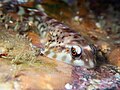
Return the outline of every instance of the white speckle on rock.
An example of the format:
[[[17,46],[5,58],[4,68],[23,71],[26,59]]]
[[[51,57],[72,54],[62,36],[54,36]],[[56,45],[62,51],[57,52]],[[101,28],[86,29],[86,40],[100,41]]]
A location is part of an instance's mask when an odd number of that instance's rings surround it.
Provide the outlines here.
[[[0,7],[2,7],[4,5],[0,3]]]
[[[105,38],[110,39],[110,37],[108,36]]]
[[[87,90],[94,90],[96,88],[92,85],[88,86]]]
[[[82,22],[83,20],[83,18],[79,18],[79,21]]]
[[[75,16],[74,18],[74,22],[75,20],[76,22],[79,21],[79,16]]]
[[[94,82],[98,83],[102,82],[98,79],[93,79]]]
[[[96,26],[99,28],[101,28],[100,22],[99,24],[97,21]]]
[[[81,12],[77,11],[76,14],[79,14]]]
[[[71,86],[68,82],[65,86],[65,88],[69,90],[72,89],[72,84]]]
[[[109,85],[112,85],[114,83],[112,82],[108,82]]]
[[[12,23],[14,22],[10,20],[9,23],[13,24]]]
[[[115,76],[116,78],[120,79],[120,74],[118,73],[116,73]]]
[[[13,71],[12,67],[10,70],[11,71]]]
[[[81,78],[81,77],[78,79],[86,82],[89,81],[85,78]]]

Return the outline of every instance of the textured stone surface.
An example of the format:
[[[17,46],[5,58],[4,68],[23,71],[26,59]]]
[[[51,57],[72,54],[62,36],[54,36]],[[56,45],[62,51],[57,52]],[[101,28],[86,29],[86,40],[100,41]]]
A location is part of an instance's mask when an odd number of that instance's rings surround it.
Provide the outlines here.
[[[120,67],[120,48],[117,48],[113,50],[109,55],[109,60],[111,64],[115,65]]]

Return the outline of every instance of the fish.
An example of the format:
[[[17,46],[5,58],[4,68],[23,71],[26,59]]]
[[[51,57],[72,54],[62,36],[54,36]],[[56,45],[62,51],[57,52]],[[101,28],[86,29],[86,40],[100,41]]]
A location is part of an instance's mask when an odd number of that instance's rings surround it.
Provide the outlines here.
[[[32,28],[32,30],[38,33],[40,38],[40,53],[41,53],[45,56],[58,61],[61,61],[74,66],[79,66],[84,67],[89,69],[92,68],[96,67],[97,62],[96,61],[96,47],[92,44],[87,41],[80,33],[71,28],[67,25],[55,19],[48,16],[45,12],[40,9],[30,8],[21,6],[17,4],[12,4],[14,3],[10,4],[3,5],[5,11],[6,10],[12,12],[16,11],[18,15],[23,16],[24,19],[23,20],[22,25],[20,30],[21,32],[24,31],[24,28],[33,26],[36,28]],[[20,0],[16,0],[14,1],[18,1]],[[10,8],[9,9],[9,10],[6,9]]]

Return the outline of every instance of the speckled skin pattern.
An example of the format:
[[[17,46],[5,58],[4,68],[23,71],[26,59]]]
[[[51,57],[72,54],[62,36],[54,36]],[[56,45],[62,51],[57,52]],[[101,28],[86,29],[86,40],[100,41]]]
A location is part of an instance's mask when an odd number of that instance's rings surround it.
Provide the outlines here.
[[[33,9],[29,8],[25,8],[21,6],[18,5],[19,2],[15,2],[16,0],[13,2],[11,2],[7,4],[4,6],[4,10],[7,10],[7,12],[17,12],[18,14],[19,15],[24,17],[21,27],[22,32],[23,31],[28,27],[34,26],[35,27],[34,30],[35,31],[38,33],[41,39],[41,43],[40,43],[42,47],[40,48],[40,52],[46,56],[50,58],[56,59],[56,60],[65,62],[69,64],[71,64],[77,66],[82,66],[88,68],[94,68],[96,65],[95,49],[94,46],[89,44],[85,39],[79,32],[74,32],[76,31],[72,29],[66,25],[48,16],[41,10]]]

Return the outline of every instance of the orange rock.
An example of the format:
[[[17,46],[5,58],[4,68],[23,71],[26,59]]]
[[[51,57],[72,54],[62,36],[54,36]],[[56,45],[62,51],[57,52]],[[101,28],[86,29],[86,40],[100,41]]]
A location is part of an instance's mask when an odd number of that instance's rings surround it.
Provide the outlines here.
[[[24,90],[29,90],[27,89],[34,90],[64,90],[64,88],[65,84],[70,83],[72,79],[71,76],[72,67],[71,66],[61,62],[57,62],[49,59],[45,57],[38,57],[41,59],[45,60],[45,64],[43,66],[43,64],[40,66],[36,68],[35,67],[29,68],[27,68],[23,70],[16,75],[16,79],[20,81],[18,82],[20,86],[21,89]],[[52,64],[55,64],[55,66],[53,65],[54,66],[49,66]],[[48,62],[49,64],[48,66],[47,64]]]
[[[120,67],[120,48],[116,48],[118,49],[114,49],[109,55],[109,57],[108,57],[111,64],[115,65]]]
[[[57,89],[61,90],[64,89],[64,86],[67,82],[66,81],[68,78],[67,79],[65,73],[64,75],[59,73],[51,74],[37,73],[32,73],[35,75],[30,75],[24,76],[24,75],[19,77],[21,89],[23,90],[27,90],[29,88],[31,90],[56,90],[54,89],[59,90]],[[31,73],[33,72],[28,72]]]

